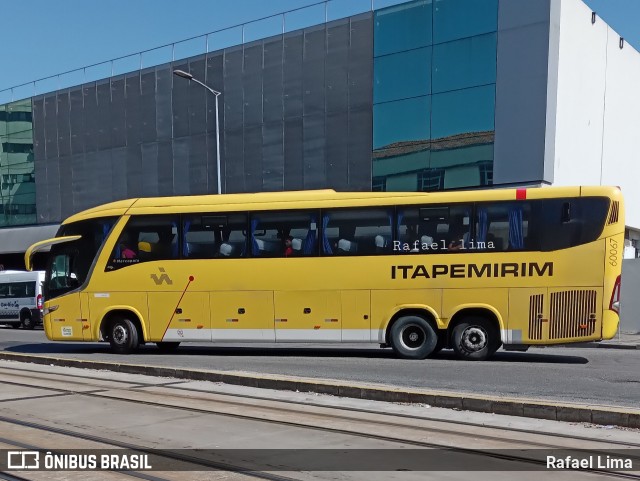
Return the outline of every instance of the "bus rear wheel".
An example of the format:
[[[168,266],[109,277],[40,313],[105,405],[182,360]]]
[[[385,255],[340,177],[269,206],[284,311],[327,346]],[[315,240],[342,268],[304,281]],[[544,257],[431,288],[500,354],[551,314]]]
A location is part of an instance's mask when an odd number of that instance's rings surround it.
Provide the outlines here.
[[[180,342],[156,342],[156,344],[159,350],[164,353],[169,352],[175,351],[178,347],[180,344]]]
[[[483,361],[489,359],[496,351],[500,346],[500,341],[499,332],[493,323],[486,319],[481,317],[467,317],[455,326],[452,333],[452,342],[453,348],[458,358],[466,360]]]
[[[124,318],[117,318],[110,324],[109,331],[109,341],[113,352],[120,354],[128,354],[136,350],[139,344],[138,332],[134,324],[130,319]]]
[[[409,359],[424,359],[430,355],[435,349],[438,341],[438,337],[435,330],[424,318],[415,315],[400,317],[392,326],[390,332],[390,342],[395,352],[401,357]]]

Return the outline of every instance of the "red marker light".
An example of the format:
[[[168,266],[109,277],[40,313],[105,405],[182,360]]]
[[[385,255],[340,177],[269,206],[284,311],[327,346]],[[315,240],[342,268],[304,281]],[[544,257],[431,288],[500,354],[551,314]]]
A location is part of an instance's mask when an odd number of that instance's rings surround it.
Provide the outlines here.
[[[526,198],[526,189],[517,189],[516,192],[516,200],[525,200]]]

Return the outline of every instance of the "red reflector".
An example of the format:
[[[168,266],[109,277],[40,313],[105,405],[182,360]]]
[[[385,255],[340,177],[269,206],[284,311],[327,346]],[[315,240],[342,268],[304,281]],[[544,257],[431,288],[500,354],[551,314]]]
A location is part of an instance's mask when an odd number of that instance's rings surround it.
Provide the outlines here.
[[[519,200],[525,200],[526,198],[526,189],[517,189],[516,192],[516,199]]]

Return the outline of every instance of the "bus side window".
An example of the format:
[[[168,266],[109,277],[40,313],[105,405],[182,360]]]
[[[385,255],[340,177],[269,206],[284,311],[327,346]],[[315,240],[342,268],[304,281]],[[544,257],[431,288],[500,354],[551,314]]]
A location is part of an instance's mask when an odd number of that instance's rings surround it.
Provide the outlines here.
[[[323,211],[322,218],[322,243],[324,255],[367,255],[388,254],[392,253],[392,232],[393,210],[388,208],[370,209],[335,209]]]
[[[251,256],[256,257],[305,257],[317,255],[318,229],[318,214],[314,211],[284,211],[282,212],[255,212],[251,214],[250,225],[251,229],[250,238]]]
[[[145,215],[131,217],[117,241],[106,269],[111,270],[117,269],[142,262],[177,259],[179,255],[178,248],[179,244],[177,215]]]
[[[182,231],[183,235],[182,250],[182,258],[203,259],[216,257],[221,243],[221,232],[227,225],[227,217],[222,215],[200,214],[183,216],[183,222]]]
[[[478,204],[474,244],[474,249],[483,251],[532,250],[532,245],[530,235],[529,221],[531,217],[531,202],[497,202],[489,204]]]

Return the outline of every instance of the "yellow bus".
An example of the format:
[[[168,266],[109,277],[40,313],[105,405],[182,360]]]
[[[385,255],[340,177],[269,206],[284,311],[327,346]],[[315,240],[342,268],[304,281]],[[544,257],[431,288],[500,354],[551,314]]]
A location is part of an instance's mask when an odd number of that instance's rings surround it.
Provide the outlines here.
[[[33,253],[50,246],[45,285],[44,324],[48,339],[66,341],[109,341],[114,352],[129,353],[145,343],[154,343],[168,352],[183,342],[374,343],[393,348],[399,357],[421,359],[449,347],[462,359],[486,360],[501,346],[508,350],[525,350],[530,346],[612,339],[617,330],[624,231],[624,206],[620,190],[613,187],[551,187],[434,193],[342,193],[331,190],[132,199],[110,203],[74,215],[63,222],[56,237],[32,245],[24,256],[29,270]]]

